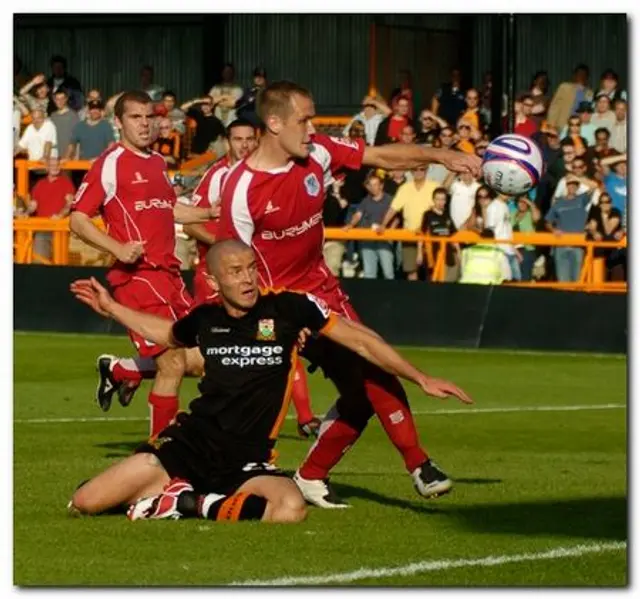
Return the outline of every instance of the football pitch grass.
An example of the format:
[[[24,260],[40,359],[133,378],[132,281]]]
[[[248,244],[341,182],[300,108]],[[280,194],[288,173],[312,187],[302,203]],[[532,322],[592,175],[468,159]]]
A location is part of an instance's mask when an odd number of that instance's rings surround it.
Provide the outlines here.
[[[456,381],[476,399],[473,406],[426,397],[406,383],[423,443],[456,484],[450,495],[428,501],[416,494],[400,458],[375,420],[331,475],[336,489],[353,507],[345,511],[310,508],[307,520],[298,526],[252,523],[219,524],[203,520],[130,522],[123,516],[69,518],[64,509],[76,485],[128,454],[147,436],[146,383],[126,410],[116,402],[106,416],[94,405],[96,355],[105,352],[128,355],[132,348],[124,337],[15,333],[14,340],[14,585],[158,585],[167,586],[249,584],[424,586],[621,586],[627,583],[626,410],[626,357],[401,348],[402,353],[428,372]],[[294,471],[311,443],[297,437],[291,410],[278,445],[281,468]],[[310,379],[315,412],[324,413],[335,397],[333,386],[316,373]],[[186,380],[180,394],[183,409],[196,393],[196,380]]]

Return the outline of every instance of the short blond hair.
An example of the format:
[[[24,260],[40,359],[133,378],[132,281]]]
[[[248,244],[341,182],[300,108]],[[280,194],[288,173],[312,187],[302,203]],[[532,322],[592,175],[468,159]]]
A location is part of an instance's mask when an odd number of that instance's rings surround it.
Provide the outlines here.
[[[259,93],[256,103],[256,112],[261,121],[265,122],[268,117],[274,115],[278,116],[283,119],[287,118],[293,109],[291,100],[294,95],[299,95],[311,99],[311,93],[305,88],[295,83],[288,81],[278,81],[269,85]]]

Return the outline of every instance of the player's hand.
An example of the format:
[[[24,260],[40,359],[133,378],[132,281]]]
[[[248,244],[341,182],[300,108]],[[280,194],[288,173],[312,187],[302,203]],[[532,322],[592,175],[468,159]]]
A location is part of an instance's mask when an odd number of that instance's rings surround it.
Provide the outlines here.
[[[311,331],[307,328],[304,328],[299,331],[298,338],[296,344],[298,351],[302,351],[306,344],[307,339],[312,335]]]
[[[460,401],[467,404],[472,404],[473,400],[460,388],[451,382],[442,379],[425,376],[419,383],[420,386],[425,394],[435,397],[443,399],[450,397],[455,397]]]
[[[105,288],[93,277],[89,279],[80,279],[73,282],[70,286],[70,290],[78,300],[86,304],[99,314],[106,317],[111,317],[110,309],[114,303],[113,299]]]
[[[116,256],[118,260],[126,264],[134,264],[144,253],[144,249],[145,241],[132,241],[121,245],[120,250]]]
[[[475,177],[479,177],[481,173],[482,159],[474,154],[469,154],[453,150],[449,150],[443,149],[441,156],[440,161],[449,171],[461,173],[469,172]]]
[[[210,218],[214,220],[219,219],[221,210],[219,201],[216,201],[210,208],[209,210],[210,214]]]

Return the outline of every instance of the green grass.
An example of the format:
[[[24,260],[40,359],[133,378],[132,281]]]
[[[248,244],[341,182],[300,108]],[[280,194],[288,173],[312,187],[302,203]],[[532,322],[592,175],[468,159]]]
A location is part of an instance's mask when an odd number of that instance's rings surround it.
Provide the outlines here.
[[[375,421],[332,473],[336,488],[353,506],[352,510],[330,511],[311,509],[307,521],[295,527],[255,523],[219,524],[199,520],[131,523],[119,516],[73,519],[66,516],[65,506],[76,485],[130,452],[147,433],[146,387],[126,410],[115,404],[108,416],[132,420],[34,423],[30,419],[99,418],[103,415],[93,403],[95,356],[104,351],[126,354],[132,351],[126,338],[17,333],[15,338],[14,455],[14,583],[20,585],[219,585],[239,581],[333,575],[361,569],[399,568],[418,562],[538,554],[559,548],[605,545],[627,540],[626,457],[626,409],[433,414],[433,410],[464,409],[463,405],[426,398],[407,385],[422,441],[456,484],[452,494],[434,501],[422,500],[414,491],[399,456]],[[473,395],[478,409],[626,404],[626,357],[407,349],[402,352],[426,371],[455,380]],[[627,580],[626,549],[570,557],[418,572],[414,575],[364,578],[352,584],[392,586],[625,585]],[[279,445],[281,468],[294,471],[310,445],[295,436],[295,420],[287,420]],[[315,374],[311,379],[314,409],[322,413],[335,399],[331,385]],[[195,394],[195,380],[186,380],[181,390],[183,408]]]

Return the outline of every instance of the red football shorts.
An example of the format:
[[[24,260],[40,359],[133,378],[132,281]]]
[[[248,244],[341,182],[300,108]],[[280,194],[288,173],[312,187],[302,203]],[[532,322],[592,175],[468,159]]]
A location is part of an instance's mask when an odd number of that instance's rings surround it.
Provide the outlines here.
[[[204,271],[200,269],[196,269],[193,280],[194,302],[196,306],[213,302],[217,304],[219,295],[211,286],[207,280]]]
[[[151,314],[175,321],[187,315],[193,307],[193,301],[186,288],[181,275],[163,271],[154,271],[149,270],[136,273],[126,282],[113,288],[113,296],[118,302],[127,307],[147,314]],[[141,357],[156,357],[167,349],[148,340],[133,331],[129,330],[129,336]]]

